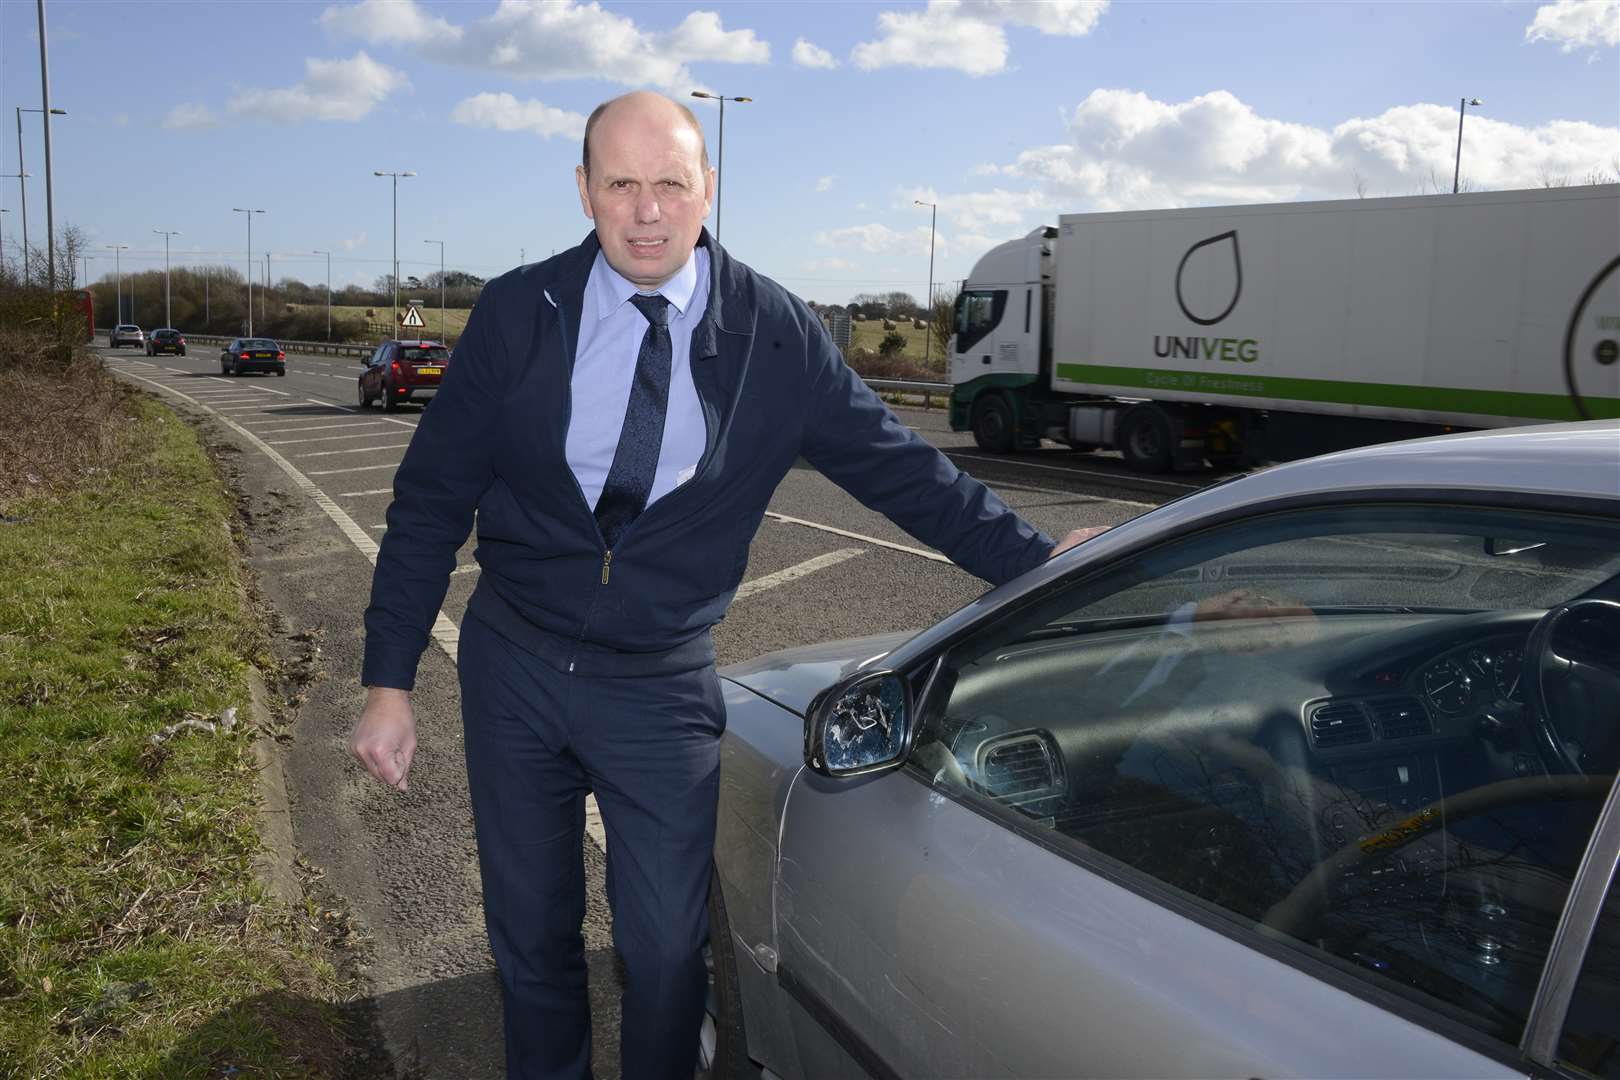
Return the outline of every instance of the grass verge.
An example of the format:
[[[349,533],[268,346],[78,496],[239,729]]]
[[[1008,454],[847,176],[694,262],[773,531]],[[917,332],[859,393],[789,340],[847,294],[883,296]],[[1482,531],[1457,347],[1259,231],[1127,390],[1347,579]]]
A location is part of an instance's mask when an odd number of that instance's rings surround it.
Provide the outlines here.
[[[125,399],[112,464],[79,483],[0,504],[0,1077],[322,1077],[360,1074],[360,1028],[343,1002],[351,993],[320,930],[322,912],[272,901],[253,877],[257,796],[246,674],[250,659],[272,664],[266,637],[247,602],[232,537],[230,499],[192,430],[156,402],[132,395]],[[244,721],[229,732],[187,729],[160,743],[152,736],[184,719],[214,722],[233,706]]]

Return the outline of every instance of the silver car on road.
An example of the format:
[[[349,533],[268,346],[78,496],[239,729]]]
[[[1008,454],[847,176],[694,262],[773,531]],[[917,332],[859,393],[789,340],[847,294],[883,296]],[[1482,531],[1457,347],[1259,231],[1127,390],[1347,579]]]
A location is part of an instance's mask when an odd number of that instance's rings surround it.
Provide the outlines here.
[[[1620,1076],[1620,788],[1620,426],[1610,420],[1395,443],[1273,468],[1216,485],[1117,527],[915,635],[842,642],[767,656],[722,670],[728,713],[711,919],[714,978],[704,1048],[715,1074],[791,1077],[1369,1077]]]

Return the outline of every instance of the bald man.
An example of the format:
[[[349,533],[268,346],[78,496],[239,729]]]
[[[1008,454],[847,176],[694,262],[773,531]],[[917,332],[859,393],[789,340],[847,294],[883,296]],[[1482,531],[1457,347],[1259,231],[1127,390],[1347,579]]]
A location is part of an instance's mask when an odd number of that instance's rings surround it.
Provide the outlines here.
[[[373,579],[362,681],[370,689],[350,750],[378,781],[404,791],[416,737],[410,697],[417,663],[476,512],[480,577],[462,624],[458,656],[466,752],[488,930],[504,988],[508,1076],[515,1078],[588,1078],[590,1030],[582,936],[584,796],[594,791],[607,833],[607,884],[617,949],[625,964],[621,1073],[628,1079],[693,1076],[705,996],[704,944],[724,714],[710,634],[742,581],[750,543],[778,483],[801,455],[862,501],[990,583],[1012,579],[1061,549],[899,422],[845,364],[815,315],[797,298],[726,254],[703,227],[715,185],[700,126],[687,108],[653,93],[632,93],[600,105],[589,118],[576,177],[582,208],[595,227],[578,247],[490,281],[476,304],[434,407],[425,414],[399,469]]]

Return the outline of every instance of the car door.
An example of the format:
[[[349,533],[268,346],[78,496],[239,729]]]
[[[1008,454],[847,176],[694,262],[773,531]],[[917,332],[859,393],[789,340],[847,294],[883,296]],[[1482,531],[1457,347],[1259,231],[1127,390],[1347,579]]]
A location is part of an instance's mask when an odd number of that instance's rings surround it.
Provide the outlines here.
[[[917,696],[914,742],[902,770],[845,781],[802,772],[786,801],[775,886],[777,982],[795,1003],[795,1069],[805,1076],[1508,1076],[1529,1070],[1522,1046],[1545,962],[1601,812],[1614,813],[1617,740],[1603,728],[1620,699],[1619,620],[1599,599],[1616,599],[1620,526],[1610,518],[1532,509],[1407,503],[1291,509],[1194,533],[1101,564],[1083,559],[1060,581],[999,608],[913,660],[904,672]],[[1590,598],[1549,657],[1590,656],[1602,671],[1554,694],[1556,710],[1531,704],[1532,634],[1566,600]],[[1612,972],[1582,1013],[1620,1015]]]
[[[380,359],[386,350],[386,345],[379,345],[367,360],[366,365],[361,375],[361,380],[366,394],[374,396],[380,392]]]

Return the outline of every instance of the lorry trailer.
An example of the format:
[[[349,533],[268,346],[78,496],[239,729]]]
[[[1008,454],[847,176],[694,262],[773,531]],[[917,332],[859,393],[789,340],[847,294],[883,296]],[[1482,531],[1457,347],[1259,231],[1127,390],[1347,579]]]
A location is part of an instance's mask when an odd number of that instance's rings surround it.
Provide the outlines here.
[[[1135,471],[1231,467],[1440,432],[1620,415],[1620,184],[1535,190],[1067,215],[983,255],[959,294],[950,352],[951,425],[992,453],[1034,449],[1046,438],[1079,450],[1117,449]]]

